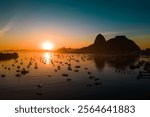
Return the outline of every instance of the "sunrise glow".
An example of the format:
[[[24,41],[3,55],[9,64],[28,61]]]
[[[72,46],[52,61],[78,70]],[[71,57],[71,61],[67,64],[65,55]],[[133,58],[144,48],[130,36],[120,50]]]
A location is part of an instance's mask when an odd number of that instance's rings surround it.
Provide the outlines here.
[[[45,50],[53,50],[54,48],[54,44],[51,42],[44,42],[42,45],[42,49]]]

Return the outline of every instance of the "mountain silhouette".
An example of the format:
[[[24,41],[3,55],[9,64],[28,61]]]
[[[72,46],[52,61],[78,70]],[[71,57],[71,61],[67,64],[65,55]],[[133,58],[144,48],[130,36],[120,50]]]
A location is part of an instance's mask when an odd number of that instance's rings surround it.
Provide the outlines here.
[[[98,34],[93,44],[89,45],[89,46],[78,49],[64,48],[59,49],[58,52],[65,52],[82,53],[102,53],[107,54],[111,53],[113,54],[117,53],[115,54],[122,53],[120,54],[125,53],[129,54],[132,53],[136,53],[140,52],[140,47],[133,41],[129,39],[125,36],[116,36],[115,38],[109,39],[107,42],[106,40],[102,34]]]
[[[136,52],[140,51],[140,47],[133,41],[129,39],[125,36],[116,36],[116,37],[111,39],[107,41],[107,51],[116,52],[118,53],[125,52],[127,53],[128,52],[132,53],[130,52]]]
[[[107,43],[103,35],[99,34],[96,38],[93,44],[87,47],[84,47],[77,50],[79,52],[93,53],[102,52],[106,51],[107,45]]]

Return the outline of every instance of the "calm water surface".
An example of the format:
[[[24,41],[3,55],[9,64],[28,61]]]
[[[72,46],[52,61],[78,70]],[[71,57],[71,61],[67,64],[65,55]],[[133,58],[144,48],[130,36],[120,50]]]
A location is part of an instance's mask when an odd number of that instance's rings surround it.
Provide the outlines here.
[[[150,58],[148,57],[103,57],[97,55],[87,54],[62,54],[46,52],[19,52],[19,58],[15,60],[14,59],[5,61],[0,61],[0,99],[150,99],[150,75],[147,75],[143,77],[138,77],[139,71],[143,71],[144,64],[139,67],[140,68],[132,69],[129,66],[138,64],[140,60],[141,61],[150,62]]]

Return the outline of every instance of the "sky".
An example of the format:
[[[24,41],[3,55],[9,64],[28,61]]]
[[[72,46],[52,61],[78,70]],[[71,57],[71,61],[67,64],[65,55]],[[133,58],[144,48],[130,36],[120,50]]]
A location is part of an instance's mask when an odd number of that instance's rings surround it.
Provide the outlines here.
[[[0,0],[0,50],[15,49],[41,49],[42,42],[49,41],[55,45],[55,49],[62,47],[66,47],[77,48],[81,47],[86,46],[94,42],[95,37],[100,33],[104,35],[107,40],[116,36],[117,35],[126,35],[130,39],[134,41],[143,49],[150,48],[150,7],[150,0]]]

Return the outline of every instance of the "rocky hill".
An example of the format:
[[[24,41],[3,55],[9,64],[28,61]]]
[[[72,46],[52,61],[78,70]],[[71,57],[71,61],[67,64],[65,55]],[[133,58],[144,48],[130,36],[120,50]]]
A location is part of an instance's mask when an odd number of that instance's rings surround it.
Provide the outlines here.
[[[90,45],[86,47],[80,48],[81,49],[62,48],[57,51],[62,52],[67,52],[82,53],[102,53],[106,54],[113,53],[136,53],[140,52],[140,47],[133,41],[129,39],[125,36],[116,36],[115,38],[109,39],[107,42],[106,40],[102,34],[99,34],[96,38],[93,44]]]

